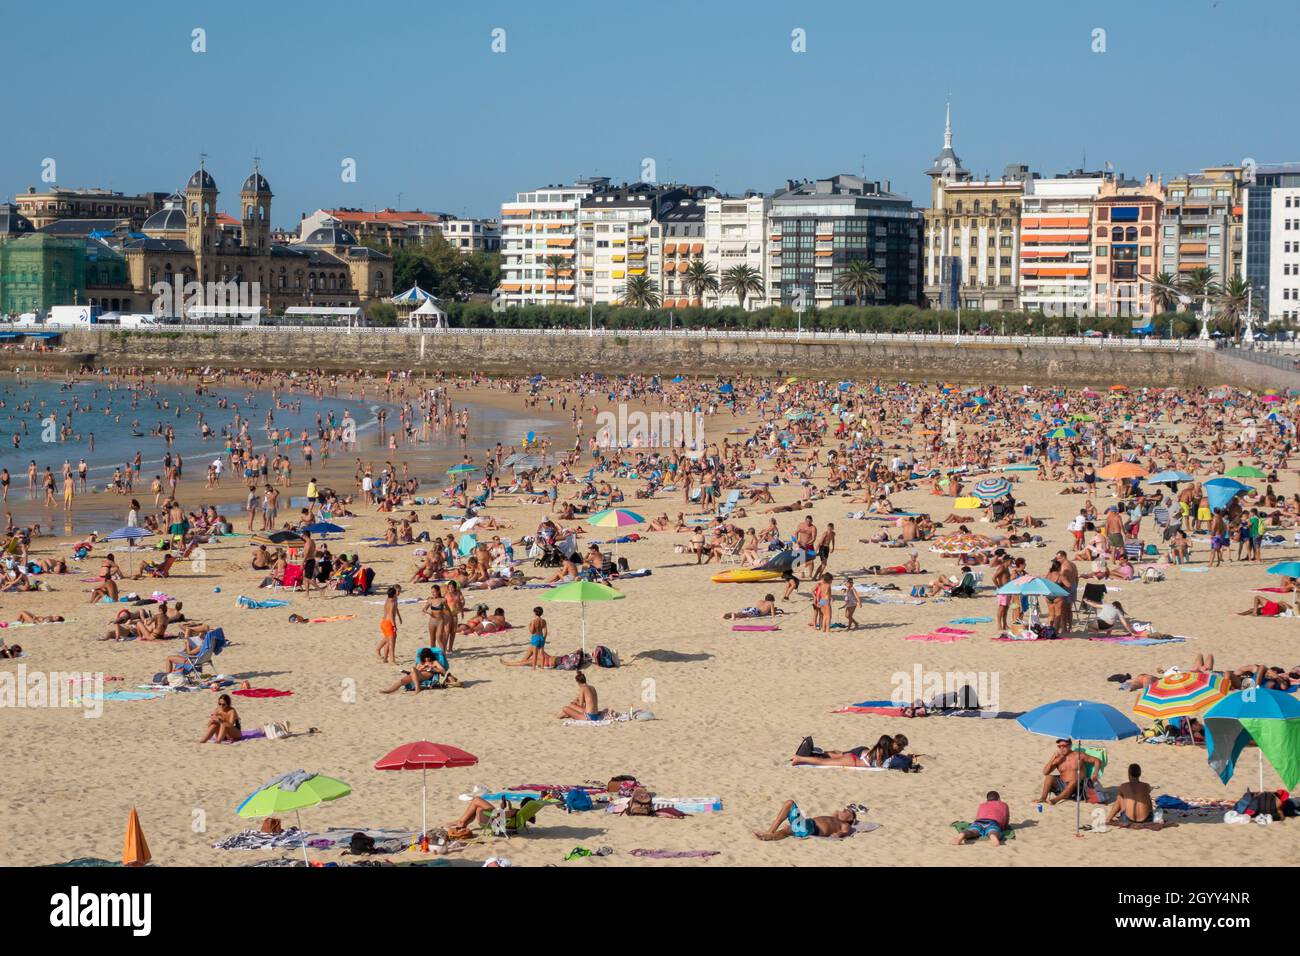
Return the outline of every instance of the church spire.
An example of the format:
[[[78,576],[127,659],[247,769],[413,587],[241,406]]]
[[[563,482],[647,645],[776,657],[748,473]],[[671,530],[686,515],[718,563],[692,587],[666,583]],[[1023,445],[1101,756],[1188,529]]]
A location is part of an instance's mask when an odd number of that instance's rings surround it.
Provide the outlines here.
[[[944,150],[950,150],[953,148],[952,139],[951,116],[951,106],[950,101],[946,103],[945,131],[944,136]]]

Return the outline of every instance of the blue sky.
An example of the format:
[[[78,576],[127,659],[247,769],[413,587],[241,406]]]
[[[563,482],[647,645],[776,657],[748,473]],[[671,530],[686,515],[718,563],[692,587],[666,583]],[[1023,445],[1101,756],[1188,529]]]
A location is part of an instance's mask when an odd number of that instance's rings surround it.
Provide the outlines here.
[[[777,2],[773,0],[536,3],[357,0],[90,3],[54,1],[0,5],[6,63],[5,146],[0,151],[0,197],[41,185],[41,160],[55,158],[59,184],[135,191],[179,188],[205,152],[228,211],[256,153],[275,193],[273,219],[286,227],[321,206],[402,207],[487,216],[520,189],[596,174],[635,180],[645,157],[654,158],[659,179],[769,191],[785,180],[863,170],[928,206],[926,167],[941,145],[944,99],[951,94],[957,152],[977,176],[1019,160],[1046,174],[1109,161],[1129,175],[1173,173],[1250,157],[1262,162],[1298,160],[1294,47],[1300,35],[1300,5],[1288,0],[1099,0],[1085,5],[1050,2]],[[193,29],[206,30],[207,53],[191,52]],[[356,183],[340,179],[343,159],[356,160]],[[791,51],[794,29],[806,31],[806,53]],[[505,53],[491,52],[495,28],[505,30]],[[1091,51],[1097,28],[1105,30],[1105,53]]]

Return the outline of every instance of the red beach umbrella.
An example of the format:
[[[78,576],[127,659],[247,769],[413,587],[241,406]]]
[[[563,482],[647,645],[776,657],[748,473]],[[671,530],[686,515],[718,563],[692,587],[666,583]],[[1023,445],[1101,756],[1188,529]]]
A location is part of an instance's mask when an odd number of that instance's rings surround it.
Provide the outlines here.
[[[373,767],[378,770],[409,770],[420,769],[422,773],[422,819],[421,834],[427,833],[426,803],[427,791],[427,770],[451,767],[465,767],[477,764],[478,757],[454,746],[423,741],[418,741],[399,746],[378,760]]]

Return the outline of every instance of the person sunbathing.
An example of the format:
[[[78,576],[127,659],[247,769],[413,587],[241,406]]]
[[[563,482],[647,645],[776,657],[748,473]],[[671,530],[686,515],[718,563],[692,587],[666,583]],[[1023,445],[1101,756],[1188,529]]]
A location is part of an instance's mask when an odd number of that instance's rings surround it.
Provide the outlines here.
[[[420,652],[418,661],[414,665],[412,669],[403,671],[401,678],[390,687],[380,692],[388,695],[404,688],[414,693],[419,693],[421,689],[421,684],[426,681],[435,681],[439,674],[450,678],[450,672],[438,662],[431,648],[423,648]]]
[[[458,818],[447,825],[447,829],[465,830],[469,828],[471,823],[481,826],[487,825],[494,814],[500,809],[507,826],[514,823],[517,811],[510,802],[508,798],[502,798],[500,805],[496,807],[478,795],[471,797],[466,811]]]
[[[1250,616],[1269,617],[1282,616],[1287,612],[1292,610],[1292,604],[1283,601],[1254,596],[1252,608],[1236,613],[1240,616]]]
[[[902,755],[908,743],[906,736],[899,734],[894,736],[882,735],[874,746],[860,746],[844,751],[821,751],[813,746],[810,738],[806,738],[800,749],[811,751],[804,754],[797,754],[791,758],[791,765],[831,766],[850,767],[884,768],[891,757]]]
[[[599,706],[596,688],[588,684],[585,674],[579,670],[575,675],[575,681],[579,687],[578,694],[555,715],[557,719],[568,719],[592,721],[602,720],[604,713]]]
[[[1087,777],[1085,768],[1092,767],[1098,774],[1101,769],[1100,759],[1072,748],[1072,740],[1064,738],[1056,741],[1057,751],[1044,767],[1042,788],[1037,802],[1046,802],[1051,805],[1073,798],[1081,780]]]
[[[222,693],[218,698],[217,709],[210,715],[205,733],[199,742],[205,743],[213,739],[219,743],[226,741],[238,741],[242,739],[241,722],[238,713],[233,707],[230,695]]]
[[[781,609],[777,608],[775,604],[775,596],[769,592],[756,606],[747,607],[737,611],[727,612],[722,615],[723,620],[735,620],[774,616],[785,612]]]
[[[1118,788],[1115,802],[1106,818],[1106,823],[1111,824],[1117,822],[1121,825],[1146,823],[1151,819],[1154,811],[1150,785],[1141,780],[1142,769],[1137,763],[1129,764],[1127,781]]]
[[[986,800],[977,809],[974,819],[968,828],[951,841],[953,845],[962,845],[968,842],[974,842],[987,835],[991,845],[997,847],[1003,844],[1006,832],[1009,828],[1010,808],[1001,798],[999,792],[990,790],[986,795]]]
[[[919,556],[915,552],[911,553],[907,562],[901,565],[887,566],[873,565],[864,569],[864,573],[871,575],[923,574],[927,572],[919,566]]]
[[[34,624],[55,623],[64,622],[65,618],[61,615],[37,615],[25,610],[19,612],[16,621],[23,623]]]
[[[755,837],[765,842],[777,841],[793,837],[797,839],[816,837],[845,838],[852,835],[854,825],[857,821],[857,809],[852,806],[836,811],[833,815],[806,817],[798,807],[794,800],[787,800],[767,831],[754,831]]]
[[[543,582],[549,584],[568,583],[577,580],[578,574],[578,569],[572,558],[567,557],[563,559],[560,567],[551,578]]]

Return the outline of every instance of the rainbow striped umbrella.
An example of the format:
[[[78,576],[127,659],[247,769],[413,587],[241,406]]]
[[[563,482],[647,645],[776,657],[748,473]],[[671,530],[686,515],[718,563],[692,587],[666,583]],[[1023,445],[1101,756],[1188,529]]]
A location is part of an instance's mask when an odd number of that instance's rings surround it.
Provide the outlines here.
[[[1192,672],[1181,672],[1162,677],[1144,690],[1135,703],[1133,710],[1135,714],[1153,719],[1165,719],[1198,716],[1228,695],[1232,689],[1223,674]]]
[[[933,553],[952,556],[994,551],[995,546],[992,540],[984,536],[970,533],[957,533],[933,539],[929,550]]]
[[[1012,492],[1012,483],[1006,479],[998,477],[984,478],[976,483],[971,490],[972,495],[986,501],[995,500],[1005,497]]]
[[[597,527],[623,527],[643,523],[645,519],[639,514],[626,509],[611,508],[599,511],[587,519],[588,524]]]

